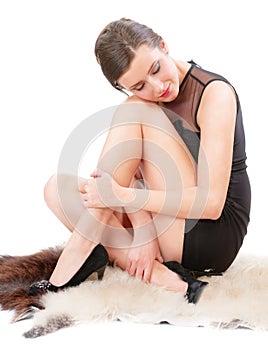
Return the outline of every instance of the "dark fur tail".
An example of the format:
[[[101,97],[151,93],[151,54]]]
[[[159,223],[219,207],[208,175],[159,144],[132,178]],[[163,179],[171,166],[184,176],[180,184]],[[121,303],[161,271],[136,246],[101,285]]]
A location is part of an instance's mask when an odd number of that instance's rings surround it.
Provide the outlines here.
[[[22,335],[26,338],[35,338],[49,334],[57,331],[61,329],[69,327],[75,324],[75,322],[70,316],[66,315],[62,314],[64,315],[60,315],[53,317],[44,325],[35,326],[28,331]]]
[[[46,249],[31,255],[21,256],[0,256],[0,301],[1,309],[4,310],[14,311],[14,316],[12,320],[14,322],[27,318],[35,309],[42,309],[43,307],[40,301],[40,296],[29,296],[28,291],[31,284],[40,280],[48,279],[52,273],[63,248],[60,247]]]

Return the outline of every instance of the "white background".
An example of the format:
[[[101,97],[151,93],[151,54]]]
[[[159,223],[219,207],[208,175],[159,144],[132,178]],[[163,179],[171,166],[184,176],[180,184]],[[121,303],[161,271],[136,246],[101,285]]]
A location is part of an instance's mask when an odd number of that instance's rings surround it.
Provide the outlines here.
[[[56,172],[60,153],[66,139],[76,126],[87,117],[98,111],[121,102],[125,97],[112,88],[103,76],[94,56],[94,43],[99,33],[107,23],[126,16],[150,26],[165,39],[174,58],[186,60],[193,59],[204,68],[219,73],[231,81],[238,92],[242,106],[247,141],[248,169],[252,187],[252,203],[251,222],[241,253],[267,255],[266,201],[267,197],[266,165],[267,111],[267,23],[265,1],[230,0],[220,1],[211,0],[171,1],[125,1],[117,0],[96,2],[83,0],[31,0],[0,0],[0,154],[1,174],[0,189],[1,213],[0,254],[26,254],[64,242],[70,235],[48,210],[43,199],[43,188],[50,175]],[[101,327],[89,326],[61,332],[44,338],[41,343],[58,345],[67,339],[81,339],[91,345],[92,333],[99,335],[104,345],[114,348],[124,347],[120,339],[125,333],[131,341],[126,348],[142,346],[143,342],[152,348],[169,347],[169,341],[180,346],[185,337],[190,337],[184,346],[190,348],[190,341],[197,345],[197,339],[217,341],[216,348],[237,342],[254,344],[267,335],[245,332],[220,333],[202,330],[191,330],[149,327],[105,325]],[[25,346],[34,345],[34,341],[23,342],[20,335],[26,324],[7,326],[9,316],[1,312],[0,338]],[[92,159],[84,170],[90,172],[94,169],[100,143],[92,148]],[[147,335],[146,340],[140,340],[142,335]]]

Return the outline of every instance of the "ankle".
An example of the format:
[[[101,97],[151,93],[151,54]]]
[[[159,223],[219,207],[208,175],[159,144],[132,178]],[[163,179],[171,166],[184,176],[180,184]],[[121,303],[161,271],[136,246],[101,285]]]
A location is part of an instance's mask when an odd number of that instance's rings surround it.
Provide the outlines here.
[[[164,265],[159,263],[155,263],[154,266],[155,267],[152,274],[150,283],[166,288],[165,289],[169,291],[180,292],[184,294],[184,296],[187,291],[188,287],[188,283],[183,281],[177,274],[170,270],[165,266]]]
[[[96,242],[94,242],[87,239],[81,235],[78,231],[74,230],[70,238],[69,243],[65,248],[67,250],[68,248],[69,253],[73,253],[75,254],[79,253],[83,254],[88,254],[99,244]]]
[[[187,292],[188,288],[188,283],[181,280],[178,276],[174,276],[168,280],[166,285],[166,289],[169,291],[177,292],[181,292],[184,296]]]
[[[74,232],[68,243],[65,248],[58,261],[55,269],[50,277],[49,282],[56,286],[61,286],[68,282],[72,276],[73,276],[82,265],[86,259],[97,245],[98,244],[87,240],[78,234]]]

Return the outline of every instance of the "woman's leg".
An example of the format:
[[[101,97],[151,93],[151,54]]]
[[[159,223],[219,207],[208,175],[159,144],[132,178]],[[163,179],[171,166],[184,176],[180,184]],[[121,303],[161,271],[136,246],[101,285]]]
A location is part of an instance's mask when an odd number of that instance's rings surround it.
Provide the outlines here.
[[[57,176],[53,176],[48,182],[45,188],[45,199],[48,206],[56,216],[72,233],[72,234],[59,260],[59,262],[50,279],[51,283],[57,285],[61,285],[67,282],[70,277],[78,270],[78,260],[80,261],[79,265],[81,265],[85,259],[84,255],[87,256],[92,248],[92,241],[85,238],[75,229],[70,222],[78,222],[85,209],[82,202],[70,201],[68,210],[68,214],[72,216],[66,217],[66,212],[63,211],[58,193]],[[101,242],[104,244],[109,254],[109,259],[125,271],[128,254],[128,249],[131,245],[133,237],[122,225],[120,221],[123,216],[114,214],[110,218],[103,233]],[[179,291],[185,294],[187,287],[186,283],[179,279],[178,275],[173,272],[157,261],[155,261],[150,282],[155,285],[164,286],[167,290]],[[74,192],[79,194],[79,189],[81,190],[88,180],[80,178],[79,179],[69,175],[60,175],[61,179],[65,184],[66,188],[66,193],[69,192],[70,198],[75,197]],[[78,183],[77,188],[73,185]],[[64,264],[65,269],[61,269]]]
[[[60,174],[51,177],[45,187],[44,192],[45,200],[48,206],[57,217],[72,233],[64,249],[50,278],[50,282],[57,286],[65,285],[82,265],[91,252],[99,242],[104,227],[103,223],[106,217],[110,217],[112,213],[111,209],[103,210],[86,210],[83,205],[81,200],[80,193],[81,186],[85,184],[85,180],[79,179],[70,175]],[[91,236],[91,241],[82,237],[86,234]],[[90,235],[88,231],[90,229]]]
[[[184,187],[191,187],[196,186],[196,164],[186,146],[169,120],[164,112],[159,107],[138,103],[123,106],[115,116],[100,159],[99,168],[111,174],[120,185],[124,186],[128,186],[129,182],[129,175],[133,176],[133,170],[137,170],[137,164],[141,167],[143,177],[148,188],[157,190],[176,191],[178,194],[178,210],[179,208],[179,195]],[[181,263],[184,238],[184,233],[185,221],[174,217],[154,214],[154,224],[157,230],[159,243],[162,255],[165,261],[175,260]]]
[[[181,191],[184,186],[195,186],[195,165],[186,147],[164,113],[158,108],[153,108],[139,104],[137,112],[135,110],[136,106],[128,106],[127,111],[121,111],[115,115],[99,164],[99,168],[110,173],[120,185],[128,186],[138,167],[142,162],[145,180],[151,188]],[[90,251],[92,247],[92,241],[103,233],[103,229],[112,216],[112,211],[108,209],[100,210],[93,209],[89,211],[96,220],[90,219],[82,230],[77,229],[77,223],[72,217],[72,210],[68,210],[68,203],[76,203],[65,198],[64,186],[60,185],[60,198],[64,197],[63,201],[64,214],[68,219],[68,226],[75,227],[73,238],[68,242],[66,251],[74,255],[79,251],[76,238],[80,232],[90,241],[83,249]],[[174,218],[168,218],[161,215],[155,215],[154,221],[159,234],[160,249],[165,260],[181,260],[183,241],[183,235],[184,221]],[[59,267],[52,276],[52,284],[62,272],[61,266],[67,266],[69,257],[67,253],[59,262]],[[86,258],[80,253],[80,262]],[[83,215],[79,217],[78,226],[82,220]],[[96,229],[97,226],[102,226],[102,229]],[[76,266],[79,264],[76,259]],[[124,263],[119,263],[123,267]]]

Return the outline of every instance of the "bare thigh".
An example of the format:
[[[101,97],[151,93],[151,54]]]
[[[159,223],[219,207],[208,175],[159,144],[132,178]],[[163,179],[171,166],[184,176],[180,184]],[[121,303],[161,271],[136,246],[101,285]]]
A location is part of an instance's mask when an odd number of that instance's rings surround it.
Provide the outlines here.
[[[80,191],[85,185],[87,181],[86,179],[67,174],[54,174],[48,181],[45,187],[44,192],[44,196],[46,203],[50,209],[65,226],[71,231],[73,231],[80,217],[85,209],[80,196]]]
[[[180,195],[185,187],[192,187],[196,185],[196,164],[184,143],[166,116],[162,115],[162,119],[157,126],[147,125],[143,125],[144,145],[144,157],[142,164],[143,175],[147,184],[148,188],[153,190],[172,191],[178,193],[178,201],[174,205],[178,211],[180,207]],[[170,216],[153,213],[153,219],[157,231],[159,243],[164,260],[173,260],[182,261],[184,240],[185,220]]]

